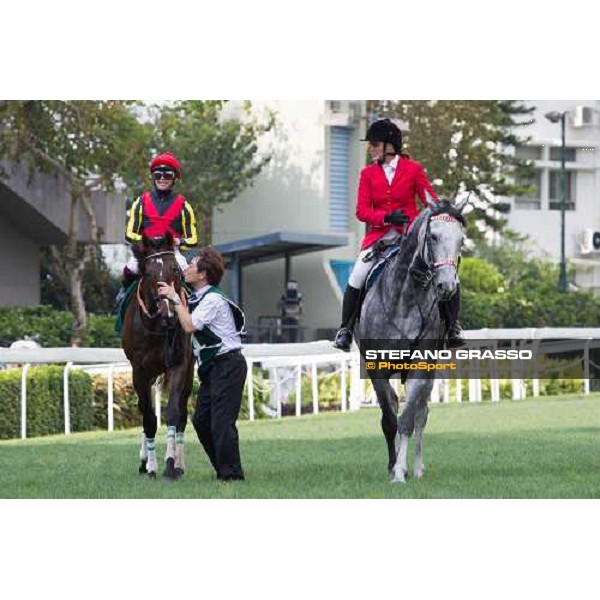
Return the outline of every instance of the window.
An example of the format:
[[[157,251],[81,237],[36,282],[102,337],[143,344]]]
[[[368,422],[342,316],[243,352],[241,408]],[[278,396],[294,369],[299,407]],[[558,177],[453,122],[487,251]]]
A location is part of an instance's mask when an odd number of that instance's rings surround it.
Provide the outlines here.
[[[332,101],[329,101],[329,111],[333,113],[337,113],[341,112],[342,106],[342,105],[341,101],[334,100],[330,100]]]
[[[542,150],[541,146],[532,146],[524,145],[522,146],[517,146],[515,149],[515,156],[520,159],[527,160],[541,160],[542,156]]]
[[[347,232],[349,228],[350,202],[349,180],[350,176],[350,128],[331,126],[329,132],[329,226],[332,231]]]
[[[515,199],[515,208],[521,209],[538,210],[541,208],[541,182],[542,172],[537,169],[532,178],[518,178],[516,181],[517,184],[523,186],[529,186],[533,189],[528,193],[522,196],[517,196]]]
[[[552,210],[560,210],[561,206],[561,170],[549,170],[549,208]],[[566,180],[565,184],[566,188],[566,210],[575,210],[576,182],[576,173],[572,171],[566,171]]]
[[[576,148],[567,147],[565,150],[565,162],[576,162]],[[561,161],[561,153],[562,147],[550,147],[550,161]]]

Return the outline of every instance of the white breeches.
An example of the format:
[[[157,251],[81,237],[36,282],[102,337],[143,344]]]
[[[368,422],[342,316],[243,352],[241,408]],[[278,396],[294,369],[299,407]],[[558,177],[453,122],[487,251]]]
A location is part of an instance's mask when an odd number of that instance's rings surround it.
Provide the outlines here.
[[[372,246],[366,249],[361,251],[358,256],[348,281],[349,285],[356,289],[361,289],[366,281],[369,271],[373,265],[373,261],[365,262],[362,260],[366,255],[372,251]],[[398,234],[396,230],[392,229],[379,239],[386,239],[384,240],[395,238]]]
[[[185,257],[181,253],[178,247],[175,247],[174,251],[175,257],[180,268],[183,272],[188,267],[188,263]],[[135,274],[139,274],[139,266],[136,258],[132,255],[127,262],[126,266],[131,272]]]

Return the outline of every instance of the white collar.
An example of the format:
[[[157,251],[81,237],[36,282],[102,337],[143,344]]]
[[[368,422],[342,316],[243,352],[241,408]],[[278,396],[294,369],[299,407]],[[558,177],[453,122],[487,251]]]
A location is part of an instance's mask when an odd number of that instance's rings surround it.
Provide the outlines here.
[[[207,285],[199,290],[195,290],[192,295],[195,299],[201,299],[208,291],[212,286],[211,285]]]
[[[399,155],[395,155],[395,156],[390,163],[387,163],[383,165],[394,170],[396,169],[399,161]]]

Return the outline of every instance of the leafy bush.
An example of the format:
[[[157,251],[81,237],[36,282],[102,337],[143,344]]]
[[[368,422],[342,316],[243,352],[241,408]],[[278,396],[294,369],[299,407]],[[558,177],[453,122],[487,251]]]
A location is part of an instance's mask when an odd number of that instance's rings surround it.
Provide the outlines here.
[[[31,437],[64,432],[63,376],[64,367],[52,365],[30,368],[27,374],[27,436]],[[20,437],[21,377],[22,369],[12,369],[0,373],[0,439]],[[73,370],[69,374],[70,410],[71,431],[86,431],[93,429],[92,408],[92,384],[90,376],[81,371]]]
[[[113,407],[114,429],[141,427],[141,414],[138,408],[138,399],[133,386],[131,373],[114,374],[113,383]],[[93,380],[93,423],[95,428],[107,429],[108,423],[107,405],[108,401],[107,375],[94,375]],[[260,408],[269,402],[269,389],[263,378],[262,374],[254,372],[254,395],[255,419],[266,418],[266,413]],[[193,389],[188,401],[188,415],[190,422],[195,408],[199,384],[198,377],[194,375]],[[248,394],[247,385],[244,390],[239,418],[241,420],[249,419]],[[166,418],[166,397],[161,399],[161,422],[164,423]]]
[[[73,315],[69,312],[57,310],[49,306],[42,305],[30,307],[0,307],[0,329],[1,343],[7,346],[11,343],[25,337],[40,334],[39,343],[45,347],[66,347],[70,345],[71,330],[73,323]],[[87,333],[84,344],[89,347],[121,347],[120,337],[115,334],[114,329],[115,316],[106,315],[96,315],[90,314]]]
[[[121,348],[121,337],[114,331],[116,317],[108,315],[99,315],[89,314],[88,328],[86,338],[86,345],[95,348]]]
[[[462,300],[461,323],[466,329],[540,327],[595,327],[600,320],[600,299],[588,291],[572,291],[565,293],[558,291],[558,266],[548,260],[530,257],[524,249],[506,245],[499,247],[480,247],[478,258],[465,258],[462,262],[460,271]]]
[[[41,305],[32,307],[0,307],[0,330],[3,343],[7,345],[26,336],[40,334],[40,345],[47,347],[62,347],[69,346],[71,330],[73,322],[73,315],[69,312],[58,311],[48,306]]]

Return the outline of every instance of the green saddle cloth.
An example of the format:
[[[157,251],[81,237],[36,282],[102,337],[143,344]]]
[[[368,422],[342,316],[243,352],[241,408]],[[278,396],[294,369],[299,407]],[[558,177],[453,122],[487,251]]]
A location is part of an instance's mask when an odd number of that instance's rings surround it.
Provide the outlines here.
[[[130,301],[134,294],[135,294],[139,279],[135,279],[129,286],[126,290],[124,295],[117,305],[115,310],[116,314],[115,328],[115,332],[121,336],[123,324],[126,312]]]
[[[117,305],[115,310],[116,314],[115,331],[118,335],[122,335],[122,329],[126,312],[131,299],[135,294],[139,279],[135,279],[127,289],[123,297]],[[183,286],[187,291],[189,295],[194,291],[187,283],[183,282]]]

